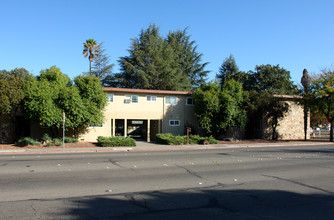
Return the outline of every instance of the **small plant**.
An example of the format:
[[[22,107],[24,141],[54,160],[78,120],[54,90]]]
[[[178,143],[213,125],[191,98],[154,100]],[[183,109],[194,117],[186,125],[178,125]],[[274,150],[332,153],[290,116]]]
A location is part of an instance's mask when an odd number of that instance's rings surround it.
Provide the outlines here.
[[[48,142],[48,144],[47,142],[45,146],[48,147],[53,146],[52,142]]]
[[[28,137],[26,137],[21,139],[17,142],[21,145],[24,146],[31,145],[35,145],[39,146],[40,144],[40,143],[32,138]]]
[[[42,142],[47,143],[53,140],[52,139],[46,132],[42,137],[42,139],[41,137]]]
[[[54,138],[53,140],[53,144],[56,146],[61,146],[62,144],[62,140],[57,138]]]

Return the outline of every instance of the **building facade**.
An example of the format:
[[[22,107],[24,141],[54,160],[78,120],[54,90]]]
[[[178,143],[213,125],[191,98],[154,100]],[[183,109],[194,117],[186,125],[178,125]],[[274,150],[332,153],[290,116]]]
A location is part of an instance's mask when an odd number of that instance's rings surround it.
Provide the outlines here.
[[[81,135],[78,140],[82,141],[95,142],[98,136],[127,136],[144,139],[149,142],[155,140],[156,133],[172,133],[176,135],[184,135],[187,126],[198,127],[198,124],[194,116],[194,108],[193,101],[191,97],[191,92],[179,91],[153,90],[138,89],[112,88],[103,88],[107,95],[108,103],[104,111],[105,122],[100,126],[88,128],[86,133]]]

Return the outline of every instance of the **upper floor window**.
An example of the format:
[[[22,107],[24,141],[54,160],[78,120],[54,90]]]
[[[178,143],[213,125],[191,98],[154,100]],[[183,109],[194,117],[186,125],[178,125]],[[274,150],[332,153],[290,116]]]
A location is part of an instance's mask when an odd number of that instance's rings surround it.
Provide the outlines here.
[[[124,103],[128,103],[126,104],[133,103],[139,103],[139,99],[138,95],[126,95],[124,101]]]
[[[107,94],[107,101],[108,103],[112,103],[113,101],[114,95],[112,94]]]
[[[186,97],[186,105],[193,105],[193,98],[191,97]]]
[[[147,96],[147,101],[154,102],[156,101],[157,97],[155,96],[149,96],[151,95]]]
[[[169,126],[180,126],[180,120],[169,120]]]
[[[167,96],[165,98],[165,103],[168,105],[177,105],[177,97],[173,97]]]

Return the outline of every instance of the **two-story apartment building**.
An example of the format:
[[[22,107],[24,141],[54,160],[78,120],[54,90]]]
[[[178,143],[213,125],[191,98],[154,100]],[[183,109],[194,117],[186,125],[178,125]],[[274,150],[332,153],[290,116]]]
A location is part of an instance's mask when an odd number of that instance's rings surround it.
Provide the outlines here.
[[[157,133],[172,133],[176,135],[185,135],[185,126],[190,126],[197,127],[198,125],[194,116],[194,108],[193,101],[191,97],[191,92],[183,91],[150,90],[142,89],[112,88],[108,87],[104,88],[108,98],[108,104],[104,111],[105,121],[100,127],[89,127],[87,132],[79,137],[79,141],[84,141],[95,142],[98,136],[128,136],[142,138],[148,141],[154,140]]]

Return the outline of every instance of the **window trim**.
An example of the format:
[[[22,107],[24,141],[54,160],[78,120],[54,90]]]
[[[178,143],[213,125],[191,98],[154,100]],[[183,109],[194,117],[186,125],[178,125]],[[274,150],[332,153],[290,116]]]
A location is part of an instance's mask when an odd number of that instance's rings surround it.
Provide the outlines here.
[[[194,105],[193,98],[191,97],[186,97],[186,105],[189,106],[193,106]],[[191,102],[193,103],[189,104],[188,105],[188,100],[193,100]]]
[[[180,120],[169,120],[169,126],[176,127],[176,126],[180,126]],[[173,122],[173,124],[170,123]],[[176,121],[177,123],[178,124],[175,123]]]
[[[165,104],[168,105],[177,105],[178,103],[178,97],[176,96],[165,96]],[[175,103],[167,103],[167,98],[170,98],[171,101],[171,98],[175,98],[175,102],[177,103],[173,104]]]
[[[124,101],[124,104],[138,104],[139,102],[139,95],[125,95]],[[136,96],[137,98],[137,102],[133,102],[133,97]],[[129,103],[125,102],[125,100],[130,100],[130,102]]]
[[[108,92],[107,97],[108,98],[107,101],[109,103],[113,103],[114,101],[114,94],[109,94]],[[110,96],[112,96],[112,101],[110,101]]]
[[[146,96],[146,101],[149,102],[156,102],[157,98],[157,96],[149,95]],[[150,100],[148,100],[148,97],[150,97]],[[154,96],[154,100],[152,99]]]

